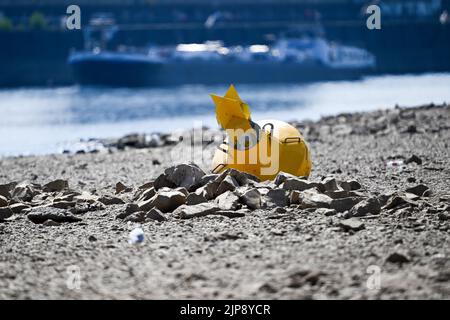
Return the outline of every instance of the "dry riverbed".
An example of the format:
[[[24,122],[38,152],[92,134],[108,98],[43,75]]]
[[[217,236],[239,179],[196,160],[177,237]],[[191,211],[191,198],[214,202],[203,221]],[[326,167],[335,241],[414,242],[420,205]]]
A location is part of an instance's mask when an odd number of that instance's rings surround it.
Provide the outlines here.
[[[210,156],[217,144],[212,137],[218,132],[206,130],[193,152],[176,137],[151,138],[137,135],[118,141],[103,142],[104,148],[98,152],[0,159],[0,299],[65,299],[206,298],[333,299],[450,298],[450,107],[433,105],[414,108],[398,108],[370,113],[346,114],[324,118],[316,122],[294,122],[310,144],[313,160],[313,172],[308,181],[281,173],[274,181],[260,182],[253,177],[236,171],[228,171],[220,175],[211,175],[208,168]],[[129,244],[129,232],[138,225],[144,230],[144,243]],[[192,155],[197,165],[184,161],[187,154]]]

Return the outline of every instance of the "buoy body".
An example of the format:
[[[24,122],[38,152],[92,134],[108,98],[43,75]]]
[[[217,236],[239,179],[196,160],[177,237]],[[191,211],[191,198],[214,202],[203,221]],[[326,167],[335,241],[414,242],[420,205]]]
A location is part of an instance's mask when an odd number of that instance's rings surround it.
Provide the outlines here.
[[[308,177],[311,171],[312,163],[308,145],[299,131],[290,124],[277,120],[264,120],[253,122],[250,118],[250,110],[247,104],[241,101],[232,85],[224,97],[212,96],[216,106],[216,114],[219,124],[226,130],[227,136],[216,151],[212,163],[212,172],[218,173],[230,168],[246,172],[259,177],[262,181],[274,179],[280,171],[299,176]]]

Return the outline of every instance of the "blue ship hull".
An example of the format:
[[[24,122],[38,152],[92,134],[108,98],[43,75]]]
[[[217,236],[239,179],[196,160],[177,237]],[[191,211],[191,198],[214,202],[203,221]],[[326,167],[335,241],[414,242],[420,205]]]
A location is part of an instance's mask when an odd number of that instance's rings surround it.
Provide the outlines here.
[[[69,63],[73,71],[74,77],[77,83],[84,85],[117,86],[129,87],[142,86],[158,86],[191,84],[266,83],[295,83],[340,80],[353,80],[372,73],[373,69],[367,68],[363,69],[359,68],[335,69],[316,63],[302,64],[293,62],[259,61],[244,62],[240,61],[173,60],[165,61],[155,61],[143,55],[133,54],[108,53],[94,54],[86,53],[75,55],[69,58]]]

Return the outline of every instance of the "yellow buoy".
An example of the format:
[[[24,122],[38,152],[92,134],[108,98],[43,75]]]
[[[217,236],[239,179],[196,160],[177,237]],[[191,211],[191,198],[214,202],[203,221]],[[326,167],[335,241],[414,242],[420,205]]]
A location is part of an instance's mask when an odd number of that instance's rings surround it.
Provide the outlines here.
[[[250,117],[251,113],[248,104],[242,101],[232,84],[224,97],[211,95],[216,107],[216,118],[221,127],[226,130],[227,136],[215,153],[212,164],[213,173],[218,173],[228,168],[232,168],[252,174],[263,180],[273,179],[281,171],[298,176],[309,176],[312,166],[309,148],[300,132],[294,127],[287,123],[276,120],[265,120],[253,122]]]

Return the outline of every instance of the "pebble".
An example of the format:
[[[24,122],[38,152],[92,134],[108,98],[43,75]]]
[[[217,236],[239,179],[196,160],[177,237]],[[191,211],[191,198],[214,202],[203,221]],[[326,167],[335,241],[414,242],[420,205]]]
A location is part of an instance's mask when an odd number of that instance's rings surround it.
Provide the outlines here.
[[[340,227],[345,231],[358,231],[364,229],[365,227],[364,223],[360,220],[356,218],[348,218],[350,219],[341,220],[339,223],[339,227]]]
[[[61,191],[69,188],[69,184],[67,180],[59,179],[52,181],[44,185],[42,189],[45,192],[59,192]]]
[[[127,186],[121,182],[120,181],[116,183],[115,188],[115,194],[118,194],[124,192],[128,192],[132,190],[133,189]]]
[[[412,155],[412,156],[405,160],[404,163],[406,164],[413,163],[413,162],[419,165],[423,164],[422,163],[422,159],[415,155]]]
[[[413,187],[406,189],[405,192],[414,194],[420,197],[421,196],[423,196],[426,191],[429,190],[428,186],[427,186],[423,184],[420,184]]]
[[[110,195],[104,195],[99,198],[98,199],[99,202],[104,204],[105,205],[112,205],[121,204],[125,204],[124,200],[118,197]]]
[[[155,220],[161,222],[167,221],[167,219],[163,214],[161,211],[156,208],[152,208],[146,215],[145,217],[146,219]]]
[[[410,262],[410,258],[404,253],[400,252],[393,252],[389,254],[386,259],[387,262],[395,263],[399,263],[400,264]]]
[[[220,211],[220,209],[218,205],[213,203],[208,202],[190,206],[186,205],[183,205],[179,207],[175,210],[173,211],[173,215],[182,219],[187,219],[191,218],[204,216],[215,213],[215,212]]]
[[[145,220],[146,213],[143,211],[137,211],[139,212],[135,212],[125,217],[124,220],[125,222],[129,222],[128,221],[137,223],[142,222]]]

